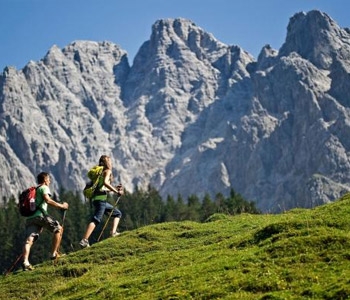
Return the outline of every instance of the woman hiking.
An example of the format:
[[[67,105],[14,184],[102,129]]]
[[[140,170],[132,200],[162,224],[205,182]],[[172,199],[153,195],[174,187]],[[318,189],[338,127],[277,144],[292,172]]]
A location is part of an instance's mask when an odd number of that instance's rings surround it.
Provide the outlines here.
[[[111,182],[113,182],[112,167],[112,163],[110,157],[106,155],[102,155],[99,160],[99,166],[103,166],[102,176],[100,176],[96,191],[92,197],[92,204],[94,207],[94,213],[89,224],[87,226],[86,231],[83,238],[80,242],[80,246],[84,248],[90,246],[89,242],[89,238],[97,225],[101,223],[104,214],[109,214],[113,217],[113,221],[111,230],[110,235],[113,237],[120,235],[117,229],[120,219],[122,215],[121,211],[111,205],[107,200],[109,192],[113,192],[120,196],[124,194],[123,186],[120,183],[116,188],[111,185]]]

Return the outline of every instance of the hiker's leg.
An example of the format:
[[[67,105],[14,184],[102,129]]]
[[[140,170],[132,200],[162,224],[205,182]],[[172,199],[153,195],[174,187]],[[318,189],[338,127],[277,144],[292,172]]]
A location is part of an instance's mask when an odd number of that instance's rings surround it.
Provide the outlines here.
[[[91,221],[88,225],[86,229],[86,231],[83,238],[84,239],[88,240],[90,236],[96,227],[101,221],[105,212],[106,202],[104,201],[96,200],[92,203],[95,209],[94,211],[94,215],[92,216]]]
[[[112,227],[111,232],[112,237],[114,233],[115,234],[117,232],[117,228],[120,220],[121,219],[117,217],[113,219]]]
[[[114,207],[113,214],[112,216],[114,217],[111,229],[111,236],[115,236],[119,234],[117,234],[117,229],[121,218],[122,216],[122,215],[121,211],[115,208]]]
[[[59,226],[59,229],[54,232],[54,235],[52,241],[52,247],[51,251],[52,255],[50,256],[55,257],[57,254],[57,252],[61,242],[62,236],[62,228],[63,227]]]
[[[25,265],[29,265],[29,261],[30,251],[33,244],[39,237],[40,233],[42,232],[43,228],[37,224],[35,224],[35,220],[29,220],[31,221],[27,221],[26,228],[26,233],[27,239],[26,237],[25,243],[23,247],[23,262]]]
[[[52,239],[51,252],[51,257],[53,257],[57,255],[57,251],[59,247],[61,242],[63,229],[57,220],[56,220],[52,217],[48,215],[43,218],[42,217],[43,227],[54,234]]]
[[[90,222],[87,227],[86,230],[86,231],[83,238],[88,240],[90,236],[94,230],[96,226],[97,225],[93,222]]]
[[[27,265],[29,264],[29,258],[31,246],[32,246],[34,242],[34,238],[33,236],[29,236],[26,240],[26,241],[23,247],[23,263]]]

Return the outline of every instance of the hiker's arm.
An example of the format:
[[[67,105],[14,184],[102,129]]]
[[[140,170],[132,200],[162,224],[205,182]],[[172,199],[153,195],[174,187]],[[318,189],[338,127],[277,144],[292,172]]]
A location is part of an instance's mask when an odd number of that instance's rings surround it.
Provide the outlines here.
[[[49,194],[45,194],[43,195],[44,199],[44,200],[47,204],[60,209],[68,209],[68,203],[64,202],[65,203],[60,203],[55,201],[50,198]]]
[[[104,186],[106,186],[109,190],[114,192],[121,196],[122,195],[124,194],[123,188],[122,188],[121,184],[117,186],[117,188],[114,187],[109,183],[109,179],[111,174],[111,170],[107,169],[104,177]]]

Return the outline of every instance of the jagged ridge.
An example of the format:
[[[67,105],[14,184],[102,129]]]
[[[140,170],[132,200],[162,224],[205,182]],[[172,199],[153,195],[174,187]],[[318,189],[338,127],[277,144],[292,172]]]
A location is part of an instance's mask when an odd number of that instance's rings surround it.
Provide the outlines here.
[[[318,11],[294,14],[289,23],[286,40],[279,52],[266,45],[256,60],[239,46],[225,45],[189,20],[181,19],[160,20],[153,24],[151,38],[142,45],[130,67],[126,52],[111,42],[76,41],[63,49],[53,46],[40,62],[30,62],[22,71],[7,67],[0,78],[0,135],[1,141],[0,158],[4,171],[0,176],[1,195],[15,194],[35,180],[34,175],[43,170],[47,170],[54,175],[54,188],[61,186],[71,190],[82,190],[87,169],[94,164],[100,155],[106,153],[113,156],[117,177],[130,191],[136,186],[146,188],[150,183],[164,195],[178,195],[228,193],[232,187],[247,199],[255,201],[263,211],[278,211],[300,206],[310,207],[334,200],[349,189],[349,112],[349,30],[340,28],[329,16]]]

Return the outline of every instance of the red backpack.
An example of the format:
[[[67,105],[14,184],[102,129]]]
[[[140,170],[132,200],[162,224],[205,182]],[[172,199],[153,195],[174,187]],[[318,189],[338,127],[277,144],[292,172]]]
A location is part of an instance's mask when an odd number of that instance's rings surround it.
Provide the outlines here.
[[[36,197],[36,193],[37,187],[33,186],[23,191],[19,196],[19,203],[18,205],[20,214],[26,217],[31,216],[36,212],[38,208],[37,209],[35,201]]]

